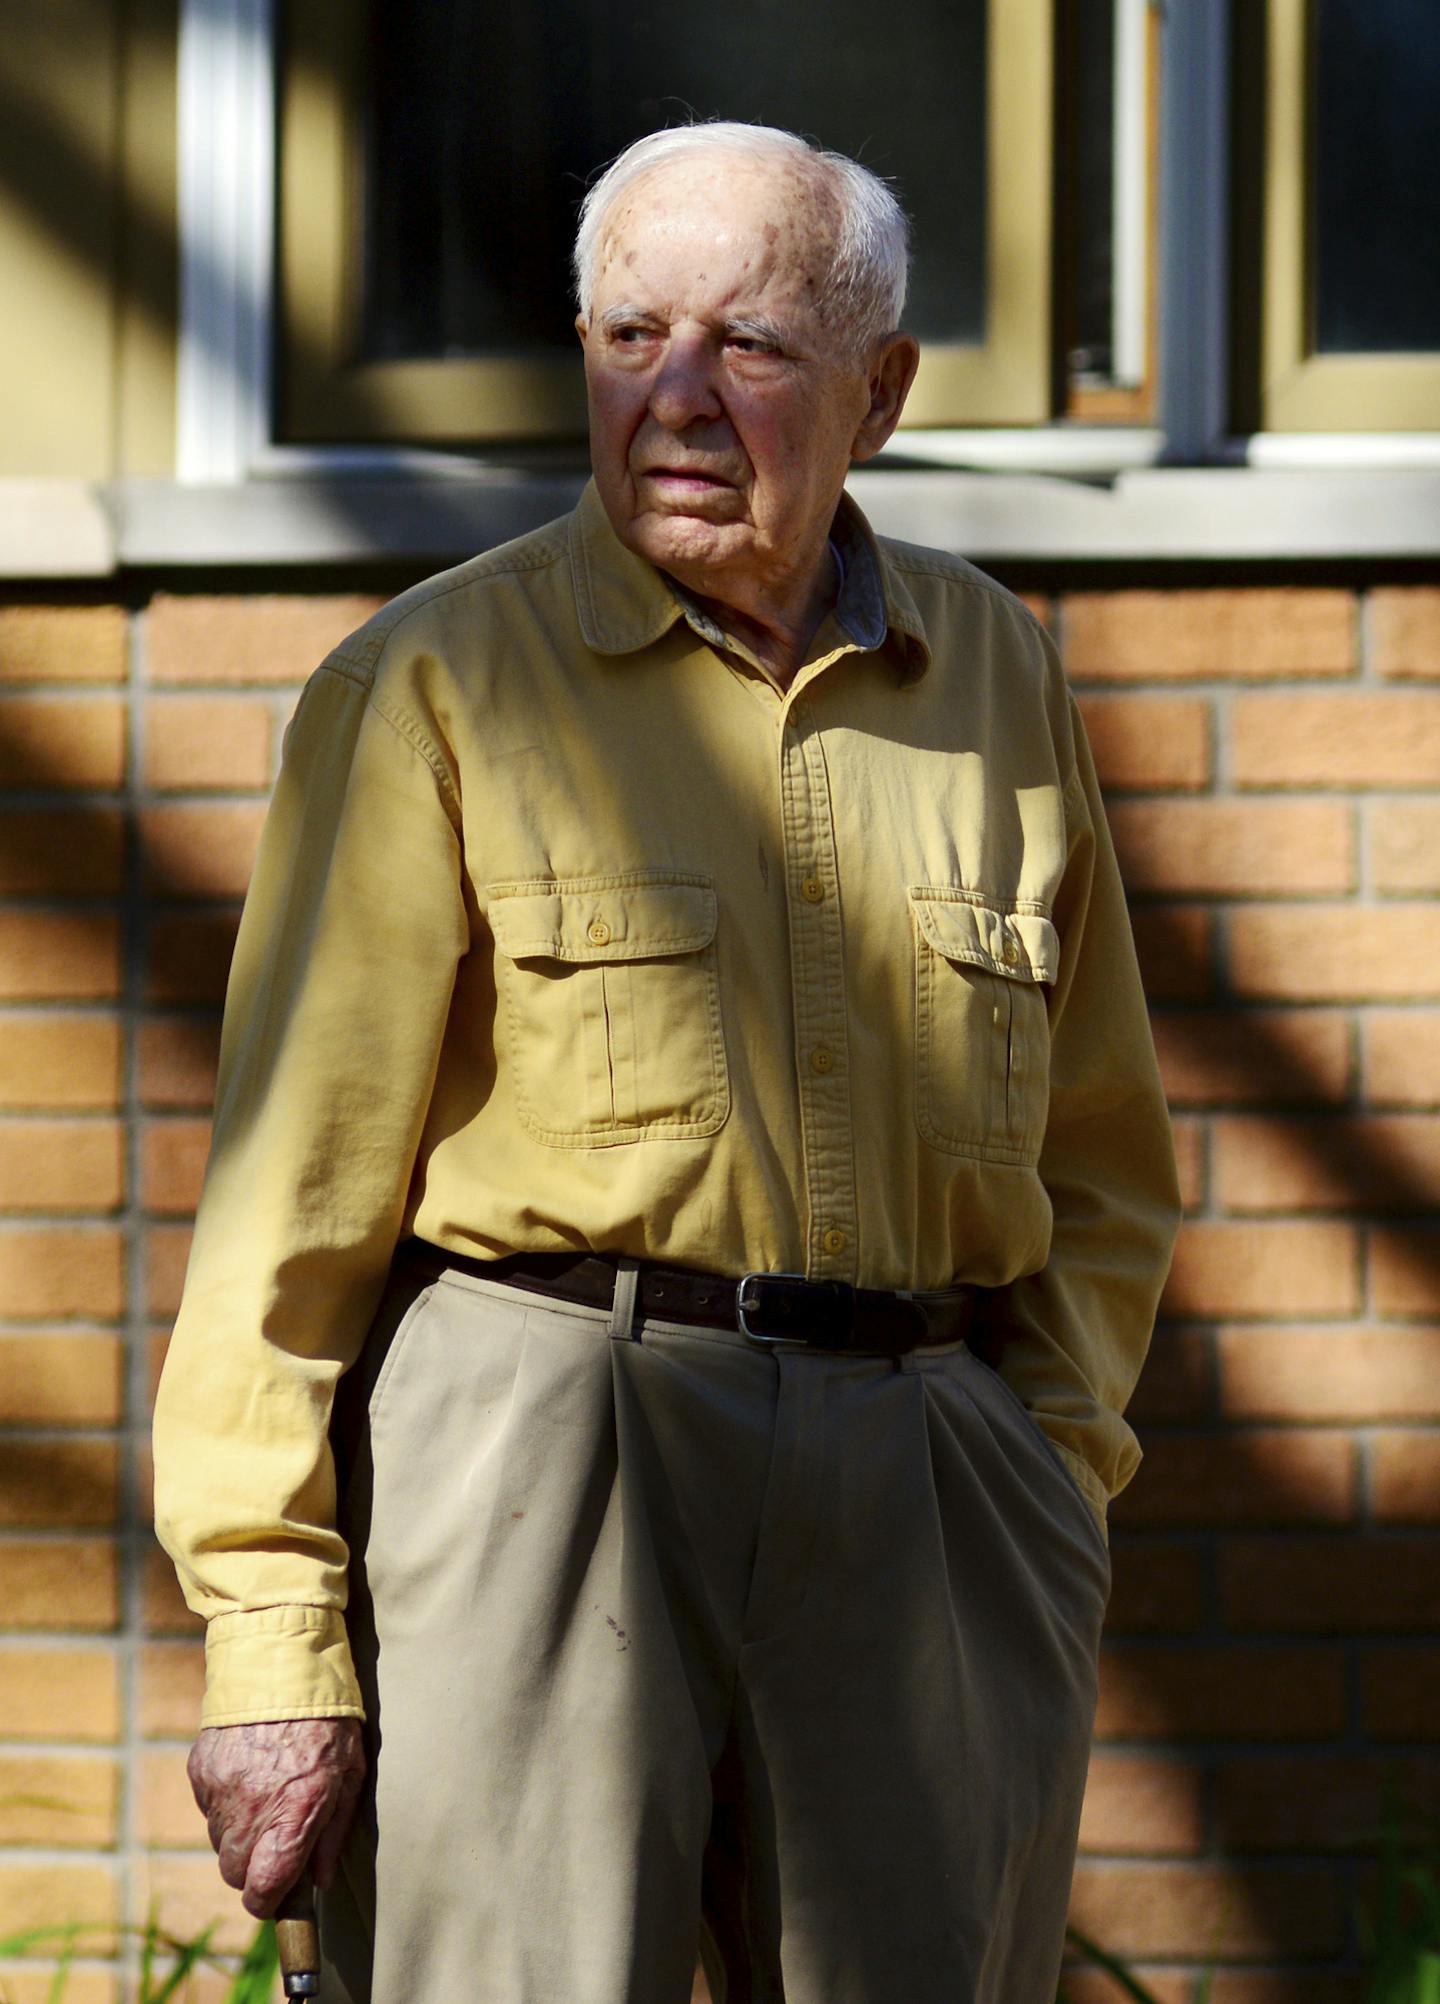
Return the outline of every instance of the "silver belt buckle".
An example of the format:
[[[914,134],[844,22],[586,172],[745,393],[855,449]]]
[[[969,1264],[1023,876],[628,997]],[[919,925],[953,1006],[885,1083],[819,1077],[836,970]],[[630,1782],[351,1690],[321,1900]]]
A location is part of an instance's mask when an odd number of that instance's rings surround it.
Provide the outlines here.
[[[736,1310],[738,1326],[748,1339],[758,1344],[771,1346],[790,1345],[805,1347],[803,1338],[769,1335],[752,1327],[749,1318],[749,1311],[759,1307],[752,1296],[747,1302],[747,1290],[755,1283],[767,1281],[795,1282],[805,1284],[807,1276],[791,1271],[769,1272],[751,1271],[740,1278],[736,1292]]]

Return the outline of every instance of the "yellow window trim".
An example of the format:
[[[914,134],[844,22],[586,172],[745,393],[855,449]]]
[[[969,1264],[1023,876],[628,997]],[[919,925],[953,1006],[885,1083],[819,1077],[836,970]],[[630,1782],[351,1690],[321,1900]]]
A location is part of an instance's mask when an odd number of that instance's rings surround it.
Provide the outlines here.
[[[1312,351],[1314,230],[1311,192],[1312,0],[1269,0],[1264,164],[1265,204],[1262,298],[1262,424],[1266,431],[1293,432],[1435,431],[1440,428],[1440,354],[1318,355]]]
[[[360,13],[325,0],[290,0],[281,48],[280,167],[281,437],[291,442],[406,440],[430,444],[581,438],[586,427],[578,345],[574,357],[363,363],[354,357],[360,206]],[[990,0],[988,80],[989,98],[988,337],[983,347],[928,345],[907,412],[907,425],[1034,424],[1050,418],[1051,228],[1053,21],[1050,0]]]

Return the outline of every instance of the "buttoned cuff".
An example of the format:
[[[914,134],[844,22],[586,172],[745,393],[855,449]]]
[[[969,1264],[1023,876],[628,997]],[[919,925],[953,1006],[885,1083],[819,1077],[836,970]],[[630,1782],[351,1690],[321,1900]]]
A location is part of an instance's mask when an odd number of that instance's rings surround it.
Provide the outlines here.
[[[326,1717],[365,1717],[342,1614],[338,1610],[305,1605],[291,1605],[233,1612],[211,1618],[206,1631],[206,1690],[201,1722],[206,1727]]]

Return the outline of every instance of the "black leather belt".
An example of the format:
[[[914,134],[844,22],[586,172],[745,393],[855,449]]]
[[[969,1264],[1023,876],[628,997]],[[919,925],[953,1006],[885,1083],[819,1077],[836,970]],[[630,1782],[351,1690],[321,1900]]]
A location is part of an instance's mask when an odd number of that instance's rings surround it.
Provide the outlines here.
[[[980,1289],[970,1286],[916,1293],[858,1288],[842,1282],[814,1281],[790,1273],[750,1273],[738,1279],[654,1264],[640,1264],[637,1273],[636,1318],[738,1328],[758,1344],[795,1343],[826,1351],[898,1355],[919,1347],[953,1343],[966,1338],[974,1322]],[[517,1254],[489,1262],[454,1253],[425,1241],[410,1239],[398,1256],[437,1274],[448,1266],[556,1299],[609,1308],[615,1298],[615,1260],[587,1254]]]

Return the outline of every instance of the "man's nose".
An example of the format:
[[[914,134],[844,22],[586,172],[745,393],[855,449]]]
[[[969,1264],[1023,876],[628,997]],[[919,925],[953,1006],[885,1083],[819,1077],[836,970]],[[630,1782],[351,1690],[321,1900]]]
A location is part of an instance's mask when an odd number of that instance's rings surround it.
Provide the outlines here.
[[[649,401],[651,413],[664,428],[677,432],[696,422],[712,420],[721,415],[722,407],[715,381],[715,360],[706,342],[700,337],[672,339],[654,378]]]

